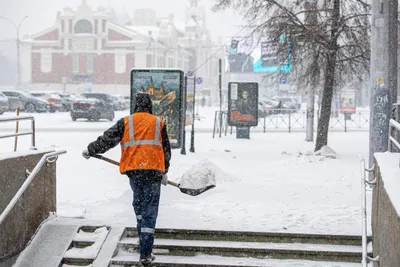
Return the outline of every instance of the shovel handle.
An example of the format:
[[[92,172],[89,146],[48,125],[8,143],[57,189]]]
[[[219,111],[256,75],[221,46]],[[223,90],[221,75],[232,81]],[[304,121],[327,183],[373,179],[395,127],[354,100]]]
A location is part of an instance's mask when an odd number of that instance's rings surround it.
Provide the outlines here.
[[[168,184],[179,188],[180,184],[173,182],[169,180],[168,179]]]
[[[92,156],[92,157],[103,160],[104,161],[108,162],[117,166],[121,165],[119,164],[120,163],[109,158],[105,157],[101,155],[95,154],[97,155]]]
[[[92,157],[108,162],[115,165],[119,166],[119,162],[113,160],[104,156],[96,154],[97,155],[93,155]],[[179,188],[180,184],[173,182],[168,180],[168,184]]]

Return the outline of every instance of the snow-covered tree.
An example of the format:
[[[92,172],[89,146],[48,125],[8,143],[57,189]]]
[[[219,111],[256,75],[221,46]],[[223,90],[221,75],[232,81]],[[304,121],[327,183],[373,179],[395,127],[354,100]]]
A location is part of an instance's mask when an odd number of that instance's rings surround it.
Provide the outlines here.
[[[287,53],[287,42],[290,42],[292,54],[292,70],[299,88],[322,88],[322,99],[315,151],[319,150],[328,143],[328,134],[332,100],[334,89],[357,77],[362,78],[369,70],[370,48],[370,26],[369,17],[371,9],[363,0],[215,0],[214,10],[219,11],[229,8],[233,8],[240,11],[248,22],[253,26],[250,34],[261,37],[268,35],[268,39],[277,40],[283,35],[287,36],[285,46],[278,50],[278,53]]]

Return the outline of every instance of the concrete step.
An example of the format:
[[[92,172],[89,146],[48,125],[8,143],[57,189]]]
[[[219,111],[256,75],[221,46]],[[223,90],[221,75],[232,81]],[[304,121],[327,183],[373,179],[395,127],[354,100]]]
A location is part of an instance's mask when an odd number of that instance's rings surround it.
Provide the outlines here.
[[[272,267],[360,267],[360,263],[333,262],[319,261],[295,260],[286,260],[270,259],[266,258],[262,259],[250,258],[241,258],[229,257],[215,256],[201,255],[190,257],[174,256],[156,255],[156,260],[154,261],[152,266],[157,267],[267,267],[265,266]],[[140,266],[138,262],[139,254],[133,253],[121,252],[111,260],[109,267],[131,267]]]
[[[361,236],[343,235],[313,234],[291,233],[279,233],[257,232],[229,231],[196,230],[186,229],[156,229],[155,235],[157,239],[169,239],[192,240],[207,240],[230,241],[255,242],[287,243],[299,243],[322,244],[349,245],[361,245]],[[131,228],[127,227],[125,231],[123,237],[137,237],[137,233],[136,228]],[[372,241],[372,238],[368,236],[368,241]]]
[[[156,239],[153,247],[156,254],[179,256],[194,256],[200,254],[204,254],[231,257],[247,257],[260,258],[289,259],[318,260],[345,262],[360,262],[361,256],[361,246],[339,245],[316,244],[294,243],[247,242],[227,241],[191,240],[184,240]],[[118,245],[119,250],[130,252],[137,252],[139,247],[137,238],[122,238]]]

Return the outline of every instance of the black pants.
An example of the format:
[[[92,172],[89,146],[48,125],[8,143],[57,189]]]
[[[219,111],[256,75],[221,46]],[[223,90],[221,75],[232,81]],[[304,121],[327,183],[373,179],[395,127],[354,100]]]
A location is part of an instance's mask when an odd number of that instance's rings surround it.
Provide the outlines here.
[[[158,212],[160,196],[160,192],[161,182],[153,179],[145,179],[130,177],[130,183],[133,193],[133,207],[136,215],[137,223],[137,231],[138,229],[140,252],[141,256],[147,257],[151,254],[154,241],[154,234]]]

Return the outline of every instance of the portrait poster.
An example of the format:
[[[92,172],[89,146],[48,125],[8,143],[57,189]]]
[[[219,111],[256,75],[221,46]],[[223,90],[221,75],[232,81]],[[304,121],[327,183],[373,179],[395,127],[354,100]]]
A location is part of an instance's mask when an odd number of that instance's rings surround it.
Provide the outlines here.
[[[250,127],[258,125],[258,83],[250,82],[230,82],[228,85],[228,126],[245,127]]]

